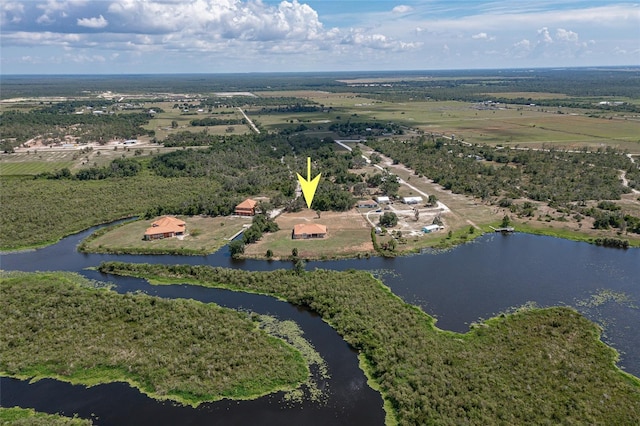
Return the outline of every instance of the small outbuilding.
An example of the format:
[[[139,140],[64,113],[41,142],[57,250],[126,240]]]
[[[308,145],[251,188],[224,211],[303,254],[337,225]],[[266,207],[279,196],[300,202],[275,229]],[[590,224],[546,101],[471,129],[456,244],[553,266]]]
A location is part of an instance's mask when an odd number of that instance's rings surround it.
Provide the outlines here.
[[[247,199],[242,202],[236,206],[234,211],[236,215],[245,216],[255,216],[256,212],[257,201],[251,199]]]
[[[144,240],[152,240],[176,237],[177,236],[185,235],[186,231],[186,222],[171,216],[165,216],[153,222],[151,227],[147,229],[144,235]]]
[[[435,224],[430,224],[432,225],[427,225],[422,228],[422,231],[425,233],[429,233],[437,231],[444,228],[442,226]]]
[[[402,199],[403,203],[410,205],[411,204],[417,204],[422,203],[423,200],[422,197],[418,196],[413,196],[415,197],[403,197]]]
[[[294,226],[292,234],[292,239],[301,239],[324,238],[327,234],[327,228],[325,225],[317,224],[298,224]]]
[[[372,200],[365,200],[361,201],[357,201],[359,202],[357,204],[358,208],[375,208],[379,205],[378,204],[376,201]]]
[[[377,196],[376,199],[378,203],[383,204],[383,203],[387,204],[390,202],[390,198],[387,196]]]

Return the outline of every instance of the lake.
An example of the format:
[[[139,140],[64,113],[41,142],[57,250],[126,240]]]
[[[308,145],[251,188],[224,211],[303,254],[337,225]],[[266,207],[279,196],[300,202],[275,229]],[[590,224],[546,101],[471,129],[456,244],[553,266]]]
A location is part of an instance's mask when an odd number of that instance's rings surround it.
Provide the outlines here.
[[[438,319],[437,327],[465,333],[470,323],[531,302],[541,306],[565,305],[574,307],[604,328],[603,340],[622,353],[619,366],[636,376],[640,376],[640,308],[640,251],[611,249],[559,239],[522,234],[507,235],[489,234],[449,251],[394,258],[375,258],[307,263],[307,269],[320,268],[341,270],[358,269],[370,271],[407,302],[417,305]],[[281,393],[250,401],[223,401],[201,405],[196,409],[150,399],[124,384],[101,385],[87,389],[53,380],[44,380],[34,383],[6,378],[1,379],[3,406],[19,405],[49,412],[78,413],[81,417],[98,416],[97,424],[173,424],[177,422],[192,424],[332,424],[336,422],[358,425],[384,424],[381,396],[367,386],[363,373],[358,369],[356,353],[327,325],[311,312],[268,297],[192,286],[151,286],[139,279],[108,276],[84,269],[108,260],[131,262],[204,264],[259,271],[293,267],[291,262],[232,260],[225,249],[208,256],[182,257],[178,256],[81,254],[74,249],[94,228],[64,239],[56,244],[39,250],[2,255],[0,259],[2,269],[30,271],[41,270],[65,270],[79,272],[89,277],[115,282],[121,292],[138,290],[163,297],[185,297],[295,320],[327,363],[331,379],[320,384],[328,390],[326,403],[307,402],[283,405]]]

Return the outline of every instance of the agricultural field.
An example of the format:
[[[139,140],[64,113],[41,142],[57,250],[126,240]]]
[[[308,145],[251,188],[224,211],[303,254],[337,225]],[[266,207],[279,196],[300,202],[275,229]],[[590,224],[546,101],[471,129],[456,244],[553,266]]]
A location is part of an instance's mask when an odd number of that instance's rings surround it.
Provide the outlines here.
[[[244,134],[250,131],[246,125],[220,126],[191,126],[190,122],[195,119],[200,119],[208,117],[212,117],[217,118],[222,116],[226,118],[231,118],[239,120],[243,118],[240,112],[236,109],[229,109],[223,108],[215,110],[215,114],[208,113],[206,109],[202,112],[197,112],[198,108],[189,110],[188,114],[184,112],[182,108],[173,108],[177,102],[154,103],[154,105],[159,105],[164,111],[157,114],[143,128],[155,131],[155,138],[160,141],[164,140],[169,135],[186,130],[194,132],[198,132],[206,130],[209,134],[221,135]],[[233,131],[229,131],[229,127],[233,127]],[[171,127],[173,122],[175,127]]]
[[[577,148],[586,146],[594,149],[605,146],[611,146],[623,150],[640,153],[640,119],[631,119],[611,113],[601,117],[589,116],[593,112],[574,109],[503,104],[489,108],[472,102],[450,101],[419,101],[397,102],[382,101],[350,94],[318,95],[312,92],[308,99],[332,110],[304,113],[262,114],[249,110],[250,115],[268,129],[276,130],[304,124],[310,132],[326,131],[331,124],[347,120],[353,122],[395,122],[406,128],[410,132],[443,135],[472,143],[539,148],[550,145],[562,148]]]
[[[40,154],[32,153],[21,153],[10,156],[4,155],[0,156],[0,176],[21,175],[34,175],[47,172],[53,172],[65,168],[73,169],[78,162],[78,154],[74,152],[56,152],[54,153],[44,153]]]

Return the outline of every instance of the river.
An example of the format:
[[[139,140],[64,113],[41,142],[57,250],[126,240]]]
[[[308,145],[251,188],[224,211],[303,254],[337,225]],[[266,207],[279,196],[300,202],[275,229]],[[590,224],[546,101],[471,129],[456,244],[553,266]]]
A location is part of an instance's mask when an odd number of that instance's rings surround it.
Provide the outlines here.
[[[446,252],[394,258],[375,258],[307,263],[307,269],[320,268],[341,270],[352,269],[368,270],[381,278],[392,290],[407,302],[418,305],[438,319],[437,326],[443,329],[465,332],[471,323],[529,302],[542,306],[566,305],[574,307],[604,328],[603,340],[621,352],[619,367],[640,377],[640,308],[640,251],[611,249],[554,238],[520,234],[504,236],[490,234]],[[269,270],[291,267],[291,262],[232,260],[225,249],[211,255],[190,257],[165,256],[82,254],[75,250],[76,245],[96,228],[92,228],[44,249],[1,255],[0,266],[6,270],[65,270],[79,272],[89,277],[114,282],[120,292],[139,290],[163,297],[183,297],[274,315],[281,319],[294,319],[327,363],[331,379],[319,384],[326,389],[327,402],[283,403],[280,393],[249,401],[225,401],[203,404],[196,409],[153,400],[124,384],[110,384],[86,388],[51,380],[44,380],[34,383],[6,378],[1,379],[1,401],[3,406],[19,405],[47,412],[77,413],[82,417],[93,417],[97,424],[318,424],[341,423],[355,425],[384,424],[381,396],[367,386],[363,373],[358,369],[356,353],[327,325],[311,312],[268,297],[192,286],[151,286],[139,279],[109,276],[85,269],[108,259],[130,262],[204,264],[251,270]]]

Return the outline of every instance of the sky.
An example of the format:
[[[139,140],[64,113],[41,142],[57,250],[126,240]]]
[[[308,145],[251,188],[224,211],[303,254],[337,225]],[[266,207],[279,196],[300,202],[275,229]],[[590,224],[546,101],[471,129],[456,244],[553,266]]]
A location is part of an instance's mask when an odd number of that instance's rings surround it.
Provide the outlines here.
[[[640,65],[640,4],[631,2],[560,0],[495,0],[491,1],[443,0],[388,1],[384,0],[283,0],[68,0],[24,1],[0,0],[0,74],[108,74],[289,72],[521,68]]]

